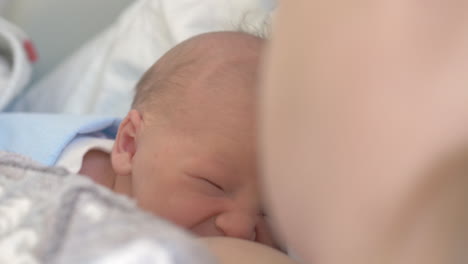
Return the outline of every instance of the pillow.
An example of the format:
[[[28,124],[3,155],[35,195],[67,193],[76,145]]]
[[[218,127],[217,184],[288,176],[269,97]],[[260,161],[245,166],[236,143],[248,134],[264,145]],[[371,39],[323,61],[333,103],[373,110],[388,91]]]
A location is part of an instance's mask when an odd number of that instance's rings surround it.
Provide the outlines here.
[[[186,39],[204,32],[228,30],[238,30],[242,23],[247,30],[260,27],[272,8],[271,1],[259,0],[139,0],[124,11],[115,24],[84,46],[76,53],[59,66],[50,74],[30,88],[27,93],[18,98],[9,108],[10,111],[24,111],[57,112],[80,114],[98,114],[118,116],[124,116],[129,110],[134,94],[134,86],[146,70],[161,56],[173,46]]]

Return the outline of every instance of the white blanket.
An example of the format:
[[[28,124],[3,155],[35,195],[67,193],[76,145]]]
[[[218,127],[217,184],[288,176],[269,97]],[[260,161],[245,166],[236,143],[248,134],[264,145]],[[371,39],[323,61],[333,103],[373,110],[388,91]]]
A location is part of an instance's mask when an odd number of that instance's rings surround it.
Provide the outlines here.
[[[46,168],[33,163],[30,159],[9,153],[0,152],[0,263],[58,264],[62,263],[73,264],[89,263],[98,264],[140,263],[157,264],[181,264],[185,263],[202,264],[216,263],[214,257],[189,234],[169,223],[137,208],[134,202],[100,186],[82,176],[70,174],[59,168]]]
[[[29,91],[17,101],[9,110],[22,111],[59,112],[81,114],[89,113],[124,116],[129,109],[134,93],[134,86],[143,73],[165,52],[178,43],[190,37],[205,32],[225,30],[237,30],[242,23],[244,28],[252,30],[260,28],[274,5],[272,0],[139,0],[126,10],[114,25],[85,46],[39,83],[33,85]]]

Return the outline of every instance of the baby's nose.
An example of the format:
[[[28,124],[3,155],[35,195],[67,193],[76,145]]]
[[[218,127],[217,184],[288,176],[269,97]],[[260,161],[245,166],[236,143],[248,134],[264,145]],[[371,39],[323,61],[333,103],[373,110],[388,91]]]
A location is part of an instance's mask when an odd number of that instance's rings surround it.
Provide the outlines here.
[[[256,235],[255,230],[258,220],[258,216],[247,212],[227,212],[216,217],[215,222],[216,227],[221,230],[224,234],[226,236],[232,237],[249,240],[255,240]]]

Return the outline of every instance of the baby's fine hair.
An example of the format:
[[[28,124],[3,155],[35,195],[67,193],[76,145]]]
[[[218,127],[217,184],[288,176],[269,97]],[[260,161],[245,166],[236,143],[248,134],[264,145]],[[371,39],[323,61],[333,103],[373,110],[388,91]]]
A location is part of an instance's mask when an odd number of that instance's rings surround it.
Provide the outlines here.
[[[268,39],[271,33],[271,19],[272,14],[268,12],[269,13],[263,12],[246,12],[240,19],[238,23],[232,25],[237,29],[236,31],[248,34],[264,39]]]
[[[132,105],[133,109],[142,109],[147,101],[152,102],[159,100],[169,89],[163,89],[165,87],[171,86],[167,84],[177,85],[181,85],[181,76],[183,71],[190,70],[190,67],[196,67],[196,60],[193,59],[184,61],[184,57],[190,49],[180,48],[178,52],[167,53],[154,65],[144,74],[136,86],[134,99]],[[267,39],[270,33],[270,14],[265,14],[263,15],[246,13],[240,20],[239,24],[233,26],[238,29],[234,32],[242,33],[260,38],[261,39]],[[179,61],[182,60],[182,63],[174,63],[175,61]]]

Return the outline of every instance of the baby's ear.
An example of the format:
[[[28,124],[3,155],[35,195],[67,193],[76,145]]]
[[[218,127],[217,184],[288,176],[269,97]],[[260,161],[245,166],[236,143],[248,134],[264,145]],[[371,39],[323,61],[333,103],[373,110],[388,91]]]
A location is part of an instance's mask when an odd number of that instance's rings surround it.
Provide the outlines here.
[[[137,146],[136,141],[138,133],[143,123],[141,114],[136,110],[132,109],[127,115],[120,125],[113,148],[111,158],[112,166],[116,174],[122,176],[126,176],[131,175],[134,155],[135,155]]]

